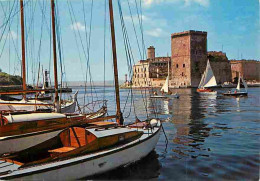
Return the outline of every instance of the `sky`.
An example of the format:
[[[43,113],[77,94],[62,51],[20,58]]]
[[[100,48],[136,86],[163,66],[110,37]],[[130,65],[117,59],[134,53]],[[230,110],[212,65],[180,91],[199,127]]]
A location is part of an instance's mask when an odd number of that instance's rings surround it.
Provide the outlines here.
[[[144,50],[150,46],[154,46],[156,51],[156,56],[171,56],[171,34],[189,30],[207,31],[208,35],[207,39],[208,51],[224,51],[229,59],[251,59],[260,60],[260,45],[259,0],[121,0],[122,11],[128,35],[134,62],[137,62],[145,57]],[[103,81],[105,71],[105,80],[113,80],[112,57],[108,9],[107,0],[84,0],[84,5],[82,0],[56,0],[58,28],[58,38],[60,46],[58,49],[58,61],[62,60],[62,73],[63,81],[82,81],[86,80]],[[37,81],[39,63],[41,66],[40,70],[45,69],[50,70],[51,78],[53,77],[53,56],[51,44],[50,17],[50,0],[24,0],[25,8],[26,54],[27,78],[27,82],[32,83]],[[5,72],[12,74],[19,75],[21,71],[20,65],[21,55],[20,16],[18,0],[0,0],[0,68]],[[118,6],[118,0],[113,0],[119,73],[119,79],[124,80],[124,74],[129,73],[128,69]],[[61,77],[61,65],[59,62],[59,77]],[[91,19],[91,6],[92,8],[92,22]],[[142,20],[142,26],[140,26],[140,20]]]

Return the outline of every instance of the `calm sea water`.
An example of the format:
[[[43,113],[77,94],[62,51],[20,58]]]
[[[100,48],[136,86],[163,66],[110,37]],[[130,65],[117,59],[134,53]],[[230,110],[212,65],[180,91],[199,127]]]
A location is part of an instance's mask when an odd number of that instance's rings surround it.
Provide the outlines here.
[[[90,178],[91,179],[140,179],[181,180],[258,180],[260,160],[259,156],[260,144],[260,88],[249,88],[249,93],[248,97],[235,98],[233,97],[225,97],[220,94],[228,89],[219,89],[217,96],[207,95],[198,95],[194,89],[177,89],[172,91],[180,94],[180,99],[153,99],[149,98],[148,93],[143,90],[133,90],[132,94],[127,89],[121,90],[121,108],[124,112],[126,122],[134,121],[136,116],[140,119],[146,119],[147,113],[152,117],[157,116],[165,121],[163,124],[168,140],[167,144],[165,135],[161,133],[160,138],[155,150],[144,159],[127,167],[114,170],[107,173]],[[88,89],[86,98],[86,102],[98,99],[102,100],[104,95],[108,102],[108,113],[111,115],[115,113],[115,96],[113,88],[106,88],[105,93],[103,87],[97,87],[94,89]],[[79,90],[79,103],[83,105],[84,89],[76,86],[73,91]]]

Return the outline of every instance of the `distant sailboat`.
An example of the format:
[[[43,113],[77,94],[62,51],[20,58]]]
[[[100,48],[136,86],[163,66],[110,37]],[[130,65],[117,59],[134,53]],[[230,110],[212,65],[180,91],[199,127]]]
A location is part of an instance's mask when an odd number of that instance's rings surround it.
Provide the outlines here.
[[[209,60],[208,60],[206,69],[202,76],[200,83],[198,87],[197,92],[201,93],[212,94],[216,94],[217,92],[210,89],[208,88],[211,87],[217,86],[216,78],[215,77],[211,67],[210,64]]]
[[[166,80],[162,88],[161,87],[161,92],[168,93],[169,93],[169,76],[167,76]]]
[[[166,94],[171,95],[171,91],[169,89],[169,61],[168,64],[168,75],[166,79],[164,84],[160,90],[161,92]],[[151,96],[151,98],[168,98],[167,96],[163,95],[155,95]],[[176,92],[174,95],[173,93],[174,98],[179,98],[179,96]]]
[[[228,91],[227,93],[223,93],[223,95],[228,96],[247,96],[248,94],[248,87],[246,83],[242,77],[241,77],[239,73],[238,83],[235,91],[234,92]],[[244,86],[245,90],[246,91],[241,91],[240,82],[241,79]]]

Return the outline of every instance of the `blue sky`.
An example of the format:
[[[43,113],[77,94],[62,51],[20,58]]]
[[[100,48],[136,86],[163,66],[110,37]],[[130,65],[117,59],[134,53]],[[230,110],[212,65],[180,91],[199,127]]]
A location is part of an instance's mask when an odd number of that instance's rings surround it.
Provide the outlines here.
[[[156,56],[164,56],[171,55],[171,47],[170,37],[171,33],[179,32],[189,30],[208,31],[208,51],[224,51],[229,59],[260,59],[260,42],[259,5],[259,0],[142,0],[142,16],[145,47],[152,45],[156,47]],[[81,0],[72,0],[68,2],[67,0],[57,0],[58,5],[62,44],[62,57],[65,68],[65,76],[67,81],[82,81],[85,79],[87,52],[86,33],[89,34],[90,26],[90,14],[91,0],[85,0],[85,8],[86,26],[84,22],[83,4]],[[25,8],[27,43],[27,55],[28,82],[33,83],[33,77],[36,82],[38,62],[46,69],[51,67],[51,77],[52,75],[52,54],[50,50],[50,3],[46,0],[24,0]],[[0,44],[0,68],[4,71],[13,74],[20,74],[20,68],[19,61],[21,56],[20,35],[18,5],[17,1],[0,0],[1,5],[0,9],[0,35],[3,35]],[[107,12],[105,17],[105,7],[104,3],[109,1],[99,0],[94,0],[92,28],[89,55],[92,79],[96,81],[102,81],[104,76],[103,66],[104,56],[104,19],[107,23],[106,28],[106,80],[113,80],[111,45],[110,47],[110,33],[108,23],[109,17]],[[139,43],[141,44],[141,38],[140,27],[138,21],[138,15],[135,2],[140,3],[140,0],[121,0],[124,17],[133,53],[135,62],[141,59],[127,2],[129,2],[136,30]],[[128,72],[117,5],[117,1],[113,0],[115,7],[114,9],[119,70],[119,78],[124,80],[124,74]],[[4,12],[8,15],[11,11],[11,20],[4,31],[6,20]],[[71,17],[69,9],[71,3],[75,16],[75,20],[71,21]],[[79,37],[79,33],[82,40],[84,52]],[[76,41],[74,32],[78,36]]]

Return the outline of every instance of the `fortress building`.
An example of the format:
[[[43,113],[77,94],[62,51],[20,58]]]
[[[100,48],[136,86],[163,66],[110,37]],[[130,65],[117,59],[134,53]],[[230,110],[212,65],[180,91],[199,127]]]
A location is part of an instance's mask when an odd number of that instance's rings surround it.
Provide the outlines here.
[[[259,82],[260,80],[260,62],[255,60],[230,60],[232,73],[232,79],[233,81],[238,78],[240,72],[241,77],[242,75],[244,79],[248,81],[254,81]]]
[[[171,54],[172,70],[172,79],[170,85],[173,87],[197,87],[199,84],[202,75],[206,67],[207,61],[207,32],[189,30],[191,31],[187,31],[179,33],[175,33],[171,35],[171,50],[172,56]]]
[[[200,82],[202,75],[206,68],[207,60],[209,60],[218,85],[222,84],[225,82],[231,82],[238,77],[238,71],[246,80],[255,81],[260,81],[260,61],[233,60],[229,61],[225,53],[216,51],[207,51],[207,32],[190,30],[185,32],[173,33],[171,36],[171,57],[155,57],[155,48],[151,45],[147,50],[147,60],[141,60],[134,66],[133,83],[133,87],[160,87],[163,85],[168,74],[170,78],[169,85],[171,88],[192,87],[197,88]],[[168,71],[168,66],[169,68],[169,74]]]
[[[232,80],[231,67],[230,62],[227,57],[226,54],[220,51],[219,52],[215,51],[211,51],[209,52],[208,53],[208,58],[214,74],[216,79],[217,84],[222,84],[225,82],[232,82]]]

